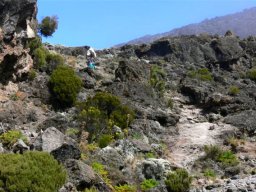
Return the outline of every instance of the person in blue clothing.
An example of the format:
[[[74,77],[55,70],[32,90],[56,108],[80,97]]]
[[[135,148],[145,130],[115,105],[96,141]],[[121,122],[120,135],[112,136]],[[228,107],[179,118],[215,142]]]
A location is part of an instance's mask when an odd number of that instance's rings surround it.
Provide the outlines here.
[[[94,69],[95,69],[95,58],[97,57],[96,53],[93,48],[88,46],[89,47],[85,47],[87,48],[86,56],[87,60],[87,64],[89,68]]]

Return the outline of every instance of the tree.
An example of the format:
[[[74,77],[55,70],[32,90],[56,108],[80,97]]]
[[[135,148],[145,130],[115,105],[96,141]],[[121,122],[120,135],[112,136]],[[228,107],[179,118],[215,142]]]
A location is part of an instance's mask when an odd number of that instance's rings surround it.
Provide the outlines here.
[[[58,27],[58,17],[56,16],[49,16],[45,17],[39,25],[39,33],[43,36],[45,37],[52,36],[52,35],[56,30]]]

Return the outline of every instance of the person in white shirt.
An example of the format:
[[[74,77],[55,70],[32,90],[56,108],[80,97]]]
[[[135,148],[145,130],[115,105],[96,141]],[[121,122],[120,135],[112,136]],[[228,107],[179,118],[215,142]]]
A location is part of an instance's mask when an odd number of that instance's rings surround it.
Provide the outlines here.
[[[96,53],[92,47],[86,46],[85,48],[87,49],[86,56],[87,60],[87,64],[89,68],[94,69],[95,69],[95,58],[97,57]]]

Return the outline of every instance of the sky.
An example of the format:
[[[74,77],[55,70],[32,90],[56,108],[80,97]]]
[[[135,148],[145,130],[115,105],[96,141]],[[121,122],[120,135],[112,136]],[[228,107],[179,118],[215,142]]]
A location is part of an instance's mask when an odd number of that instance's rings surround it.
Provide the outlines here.
[[[46,16],[58,16],[59,20],[59,25],[57,30],[52,37],[43,38],[43,42],[47,42],[53,44],[58,44],[66,46],[81,46],[88,45],[98,49],[109,48],[115,45],[122,43],[147,35],[151,35],[166,32],[189,24],[196,23],[219,16],[235,13],[251,7],[256,7],[256,0],[38,0],[38,13],[37,17],[40,22]]]

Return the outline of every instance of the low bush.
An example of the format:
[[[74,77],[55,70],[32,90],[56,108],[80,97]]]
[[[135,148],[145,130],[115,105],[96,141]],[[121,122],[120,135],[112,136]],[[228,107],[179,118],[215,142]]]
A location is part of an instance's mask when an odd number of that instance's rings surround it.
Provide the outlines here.
[[[189,190],[192,180],[192,178],[185,169],[178,169],[172,173],[170,173],[165,181],[165,182],[168,192],[185,192]]]
[[[152,87],[162,95],[164,93],[165,89],[165,85],[166,79],[165,81],[166,75],[166,74],[162,68],[156,65],[154,65],[151,67],[150,74],[150,82],[149,82]]]
[[[35,70],[33,69],[31,69],[28,74],[28,79],[31,81],[33,81],[36,77],[37,74]]]
[[[136,186],[132,185],[125,184],[123,185],[115,186],[114,188],[116,192],[137,192]]]
[[[247,72],[247,77],[251,79],[252,80],[256,81],[256,67],[253,68],[248,71]]]
[[[240,93],[240,89],[236,86],[230,86],[228,92],[229,94],[234,96],[239,94]]]
[[[97,162],[93,162],[92,165],[93,170],[99,174],[107,185],[111,188],[113,188],[111,181],[108,177],[108,172],[105,168],[103,164]]]
[[[46,66],[47,65],[46,58],[48,53],[47,50],[42,47],[38,47],[40,48],[35,49],[33,53],[34,57],[34,67],[37,69],[39,69]]]
[[[98,144],[100,148],[103,148],[109,145],[113,140],[113,136],[108,134],[104,134],[100,136],[98,142]]]
[[[20,154],[0,154],[0,191],[15,192],[27,192],[31,191],[36,192],[51,192],[56,191],[65,183],[66,177],[66,173],[63,168],[50,154],[43,152],[27,152],[22,155]]]
[[[209,70],[206,68],[201,68],[201,69],[190,71],[189,70],[188,75],[190,78],[194,78],[204,81],[211,81],[213,79],[211,74]]]
[[[54,53],[49,53],[46,55],[47,71],[49,74],[54,70],[60,65],[64,65],[64,59],[61,55]]]
[[[114,125],[118,126],[124,130],[128,127],[133,120],[135,115],[134,111],[127,106],[126,105],[122,105],[120,100],[118,97],[106,92],[98,92],[94,97],[90,97],[84,102],[78,103],[77,106],[78,110],[80,111],[78,117],[81,122],[85,122],[86,126],[84,130],[89,132],[89,140],[90,142],[94,141],[98,138],[103,134],[107,134],[112,135],[112,129]]]
[[[154,179],[145,179],[140,185],[140,187],[142,191],[146,191],[156,187],[158,186],[159,182]]]
[[[205,156],[204,159],[210,159],[216,162],[221,163],[219,164],[223,167],[230,167],[235,166],[239,164],[239,160],[237,158],[232,152],[228,150],[224,150],[219,147],[214,145],[209,145],[211,146],[205,146],[204,148],[205,152]]]
[[[204,158],[206,159],[210,159],[216,161],[221,154],[222,153],[222,149],[219,146],[215,145],[206,145],[205,147],[204,145],[204,150],[205,154]]]
[[[219,156],[217,160],[219,162],[223,165],[221,166],[228,167],[235,166],[239,164],[239,161],[235,155],[235,153],[234,155],[231,151],[227,150],[229,151],[223,151]]]
[[[27,46],[30,48],[30,53],[33,53],[35,49],[36,50],[38,48],[42,47],[42,42],[40,37],[36,36],[36,37],[30,40],[29,41]]]
[[[3,145],[9,148],[10,148],[19,140],[17,139],[21,139],[25,142],[27,142],[27,138],[24,136],[23,135],[19,130],[11,130],[7,132],[2,134],[0,137],[0,140]]]
[[[77,76],[72,68],[63,65],[59,65],[53,72],[50,78],[49,85],[54,101],[56,101],[59,107],[67,107],[71,106],[75,103],[77,96],[77,95],[82,87],[82,83],[81,79]]]
[[[205,177],[210,178],[215,178],[216,176],[216,175],[213,169],[205,169],[203,173]]]

